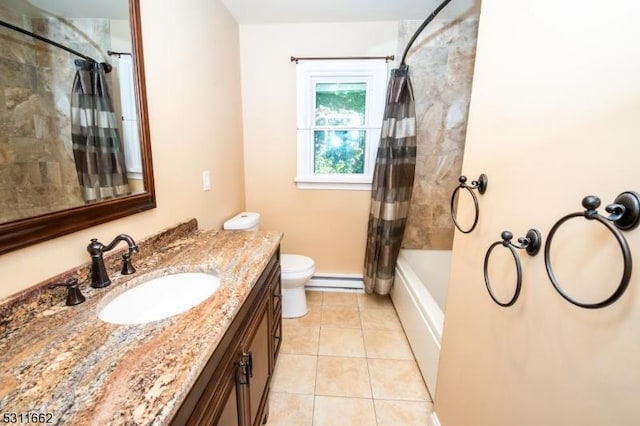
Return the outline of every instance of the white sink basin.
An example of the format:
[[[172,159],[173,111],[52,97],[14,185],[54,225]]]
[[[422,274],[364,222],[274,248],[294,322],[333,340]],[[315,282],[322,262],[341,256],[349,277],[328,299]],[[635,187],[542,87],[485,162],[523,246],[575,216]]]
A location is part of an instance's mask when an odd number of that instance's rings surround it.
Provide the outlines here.
[[[182,313],[199,304],[213,294],[219,287],[220,283],[218,277],[212,274],[200,272],[184,272],[164,276],[148,280],[128,290],[115,298],[100,310],[98,316],[103,321],[116,324],[142,324],[166,318]]]

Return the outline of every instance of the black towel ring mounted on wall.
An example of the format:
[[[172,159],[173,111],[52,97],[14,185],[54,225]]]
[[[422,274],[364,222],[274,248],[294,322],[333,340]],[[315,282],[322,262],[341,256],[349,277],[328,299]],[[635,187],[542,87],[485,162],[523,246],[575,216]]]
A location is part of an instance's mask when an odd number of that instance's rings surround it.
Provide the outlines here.
[[[467,180],[467,176],[459,176],[459,186],[453,191],[450,203],[451,217],[456,228],[463,233],[469,233],[473,231],[477,224],[479,216],[479,206],[477,198],[473,190],[477,189],[480,194],[484,194],[486,191],[488,183],[488,177],[484,174],[480,174],[478,180],[471,181],[471,185],[466,184]],[[457,220],[455,211],[455,203],[456,195],[462,188],[466,189],[471,195],[473,199],[475,210],[475,214],[474,221],[470,228],[465,230],[460,225]]]
[[[640,222],[640,194],[632,191],[626,191],[617,196],[613,204],[606,205],[605,209],[610,215],[605,217],[599,214],[596,209],[600,206],[601,200],[596,196],[591,195],[583,198],[582,205],[587,210],[569,214],[560,219],[550,230],[545,246],[545,265],[547,273],[556,291],[566,300],[576,306],[588,309],[602,308],[610,305],[619,299],[626,290],[630,281],[632,270],[632,260],[630,248],[620,230],[630,230],[636,228]],[[554,274],[551,265],[551,244],[555,234],[562,224],[575,217],[583,217],[589,220],[594,220],[602,224],[614,235],[621,249],[624,263],[622,276],[617,288],[607,299],[594,303],[581,302],[571,297],[561,286]]]
[[[519,246],[512,243],[513,234],[508,231],[504,231],[501,235],[502,241],[496,241],[490,246],[485,256],[484,263],[484,278],[486,286],[490,296],[497,305],[504,307],[508,307],[513,305],[517,300],[520,293],[522,282],[522,266],[518,255],[515,249],[524,249],[530,256],[534,256],[540,251],[542,239],[540,232],[536,229],[532,228],[527,233],[525,237],[518,238]],[[516,280],[516,286],[512,298],[506,302],[502,302],[496,297],[491,288],[488,270],[489,260],[492,250],[499,245],[501,245],[509,249],[515,261],[517,277]]]

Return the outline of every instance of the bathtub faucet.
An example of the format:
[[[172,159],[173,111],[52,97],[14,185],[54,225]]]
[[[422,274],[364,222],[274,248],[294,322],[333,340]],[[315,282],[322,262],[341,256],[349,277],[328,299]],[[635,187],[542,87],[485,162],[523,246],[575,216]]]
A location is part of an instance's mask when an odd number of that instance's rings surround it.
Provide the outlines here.
[[[121,241],[125,241],[128,245],[128,253],[122,254],[123,266],[121,272],[124,276],[135,273],[135,269],[131,262],[131,256],[138,251],[138,247],[134,240],[128,235],[124,234],[120,234],[107,246],[99,242],[96,238],[92,239],[87,248],[91,258],[91,286],[95,288],[101,288],[106,287],[112,283],[106,270],[103,257],[104,252],[110,251]]]

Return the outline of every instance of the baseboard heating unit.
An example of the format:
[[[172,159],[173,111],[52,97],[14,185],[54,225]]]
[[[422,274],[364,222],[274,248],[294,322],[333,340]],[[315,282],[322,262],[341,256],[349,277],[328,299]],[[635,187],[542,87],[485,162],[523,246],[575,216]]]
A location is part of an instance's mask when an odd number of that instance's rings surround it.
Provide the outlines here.
[[[315,274],[305,286],[305,289],[312,291],[343,291],[364,292],[364,287],[363,279],[362,275],[354,274]]]

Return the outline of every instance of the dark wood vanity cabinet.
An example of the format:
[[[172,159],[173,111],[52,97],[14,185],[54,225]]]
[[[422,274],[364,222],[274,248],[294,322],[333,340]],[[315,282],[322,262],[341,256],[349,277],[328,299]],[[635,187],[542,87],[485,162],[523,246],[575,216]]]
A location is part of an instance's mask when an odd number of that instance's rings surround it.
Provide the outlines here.
[[[265,423],[268,415],[268,403],[269,389],[281,342],[281,294],[279,250],[271,259],[226,332],[216,350],[201,373],[172,422],[175,425],[185,425],[255,426]]]

